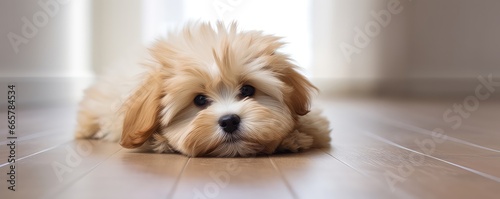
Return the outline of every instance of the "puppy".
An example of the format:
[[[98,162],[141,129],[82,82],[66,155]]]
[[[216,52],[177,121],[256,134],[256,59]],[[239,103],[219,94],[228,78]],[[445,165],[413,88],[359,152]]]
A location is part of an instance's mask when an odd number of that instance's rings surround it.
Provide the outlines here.
[[[120,142],[123,147],[144,149],[159,152],[179,152],[188,156],[216,156],[223,157],[246,156],[279,152],[296,152],[314,147],[328,147],[330,140],[329,122],[317,112],[310,112],[311,93],[317,90],[304,76],[297,72],[298,67],[293,64],[288,56],[277,51],[282,45],[280,38],[255,31],[242,32],[237,30],[237,26],[233,23],[227,27],[221,23],[214,25],[207,23],[197,23],[186,26],[182,31],[170,33],[166,39],[159,40],[149,49],[153,62],[143,69],[143,75],[138,78],[121,77],[112,72],[87,89],[80,105],[76,138],[94,138]]]

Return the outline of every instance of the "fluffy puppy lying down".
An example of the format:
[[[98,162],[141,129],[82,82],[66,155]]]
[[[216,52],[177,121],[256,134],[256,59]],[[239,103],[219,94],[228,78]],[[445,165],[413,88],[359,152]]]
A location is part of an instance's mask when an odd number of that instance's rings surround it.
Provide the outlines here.
[[[166,39],[159,40],[149,51],[153,60],[149,67],[142,68],[141,76],[134,78],[118,76],[112,73],[104,76],[88,89],[80,105],[76,138],[94,138],[120,142],[123,147],[145,149],[157,152],[178,152],[190,156],[246,156],[286,151],[296,152],[314,147],[329,147],[329,122],[317,112],[310,112],[311,92],[317,90],[306,78],[296,71],[298,67],[291,62],[288,56],[277,51],[282,45],[280,38],[255,31],[239,32],[234,23],[227,28],[221,23],[215,24],[200,23],[189,25],[179,32],[170,33]]]

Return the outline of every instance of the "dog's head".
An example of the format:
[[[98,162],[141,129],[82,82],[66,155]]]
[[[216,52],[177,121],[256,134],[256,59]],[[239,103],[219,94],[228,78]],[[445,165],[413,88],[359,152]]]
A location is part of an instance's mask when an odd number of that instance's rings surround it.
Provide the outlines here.
[[[245,156],[261,153],[272,153],[287,134],[295,128],[297,116],[309,113],[310,93],[316,89],[307,79],[296,71],[297,67],[292,63],[287,56],[277,51],[282,45],[280,38],[255,31],[245,32],[238,32],[234,23],[227,29],[220,23],[214,28],[209,24],[196,24],[188,26],[179,33],[171,33],[168,38],[157,42],[151,49],[151,54],[160,66],[151,70],[142,86],[129,98],[130,103],[126,108],[121,144],[127,148],[139,147],[149,139],[164,138],[173,149],[189,156]]]

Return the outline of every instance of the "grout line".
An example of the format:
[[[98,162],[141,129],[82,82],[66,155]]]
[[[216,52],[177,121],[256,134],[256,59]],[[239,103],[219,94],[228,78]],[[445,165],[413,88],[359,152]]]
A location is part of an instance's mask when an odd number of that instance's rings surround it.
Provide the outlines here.
[[[29,141],[35,139],[35,138],[48,137],[54,134],[59,134],[64,131],[64,128],[57,128],[55,129],[50,129],[41,131],[37,133],[35,133],[28,135],[20,137],[17,137],[16,142]],[[11,140],[10,140],[6,139],[8,140],[2,141],[1,140],[0,145],[4,145],[8,144]]]
[[[25,156],[20,158],[17,158],[16,160],[16,164],[19,161],[24,159],[30,157],[46,152],[51,150],[60,146],[61,145],[55,145],[57,146],[53,146],[39,151]],[[11,164],[7,162],[8,163],[1,164],[0,167],[1,167]]]
[[[364,176],[368,177],[370,176],[366,174],[359,170],[355,168],[349,164],[339,159],[328,152],[327,151],[326,152],[323,148],[319,150],[325,153],[329,156],[333,158],[343,164],[352,169],[358,173]]]
[[[269,159],[271,164],[275,170],[276,170],[283,181],[284,181],[285,185],[290,192],[293,198],[297,199],[298,197],[296,193],[294,191],[286,178],[279,168],[277,166],[274,161],[273,161],[271,157],[268,156],[268,160]]]
[[[166,199],[167,198],[173,198],[174,194],[176,190],[182,175],[183,175],[187,166],[191,160],[191,157],[189,157],[186,161],[178,176],[177,176],[174,184],[167,195]]]
[[[461,128],[467,129],[473,131],[477,131],[481,133],[490,134],[496,134],[498,131],[493,130],[492,132],[490,129],[484,129],[484,128],[473,125],[463,124],[462,122]],[[426,117],[426,114],[422,114],[412,113],[412,115],[413,115],[418,118],[418,119],[427,123],[430,122],[434,124],[435,125],[442,125],[446,123],[444,123],[435,121],[436,118],[432,119],[433,118],[429,119],[429,117]],[[431,117],[433,117],[432,115]],[[399,113],[399,110],[398,111]]]
[[[70,186],[86,176],[94,170],[99,166],[105,162],[113,156],[117,154],[118,152],[122,150],[122,148],[119,148],[118,150],[114,152],[104,159],[96,164],[87,171],[76,177],[70,180],[66,183],[56,189],[53,190],[52,193],[47,194],[46,193],[44,198],[54,198],[56,195],[61,193]]]
[[[416,126],[409,124],[401,122],[395,121],[386,118],[382,120],[390,120],[384,122],[389,123],[398,127],[418,133],[426,135],[431,135],[432,137],[432,131]],[[449,135],[446,135],[445,139],[451,141],[462,144],[490,151],[500,153],[500,150],[498,150],[486,147],[473,143],[457,138],[453,137]]]
[[[61,146],[66,144],[72,141],[72,139],[71,139],[67,141],[66,141],[51,147],[44,149],[28,155],[18,158],[16,158],[16,164],[17,162],[30,157],[46,152]],[[4,166],[11,164],[7,162],[8,163],[0,164],[0,168]]]
[[[357,169],[343,161],[337,158],[331,154],[321,149],[321,151],[322,151],[333,158],[350,168],[351,168],[356,172],[365,177],[366,177],[373,181],[372,182],[377,184],[384,188],[386,191],[383,181],[378,180],[376,177],[366,174]],[[398,189],[396,192],[401,195],[405,196],[405,198],[414,198],[414,197],[403,191]]]
[[[371,113],[365,112],[366,113],[361,115],[367,115],[373,120],[378,120],[390,125],[417,133],[427,135],[431,135],[432,137],[432,131],[409,124],[395,120],[390,118],[384,117],[379,116],[375,117]],[[443,139],[445,139],[450,141],[477,148],[481,149],[498,153],[500,153],[500,150],[498,150],[486,147],[470,142],[457,138],[448,135]],[[373,119],[376,118],[378,119]]]
[[[458,164],[441,159],[418,151],[413,150],[393,142],[373,133],[366,131],[365,132],[366,135],[373,138],[390,145],[421,155],[439,161],[465,170],[481,176],[500,183],[500,178],[492,175],[475,170]]]
[[[476,126],[474,125],[462,124],[461,127],[465,129],[468,129],[472,131],[475,131],[486,134],[497,134],[498,132],[498,130],[495,130],[485,129],[481,127]]]

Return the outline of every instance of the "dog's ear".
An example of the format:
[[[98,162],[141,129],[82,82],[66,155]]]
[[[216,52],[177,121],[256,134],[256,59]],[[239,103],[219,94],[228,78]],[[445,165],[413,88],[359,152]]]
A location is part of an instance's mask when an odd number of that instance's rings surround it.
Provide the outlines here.
[[[158,115],[160,110],[160,100],[162,96],[161,83],[160,75],[157,73],[155,74],[150,74],[140,87],[136,90],[134,94],[129,97],[122,107],[125,112],[122,135],[120,145],[126,148],[136,148],[141,146],[157,129],[159,125]]]
[[[311,96],[311,92],[318,89],[311,83],[302,75],[295,70],[295,67],[286,67],[282,72],[282,81],[288,86],[292,89],[285,98],[285,102],[289,107],[292,111],[299,115],[305,115],[309,112]]]
[[[156,62],[160,63],[163,67],[170,68],[171,64],[169,61],[172,61],[172,57],[176,57],[177,53],[170,46],[165,40],[158,40],[149,48],[149,52],[152,57]]]

